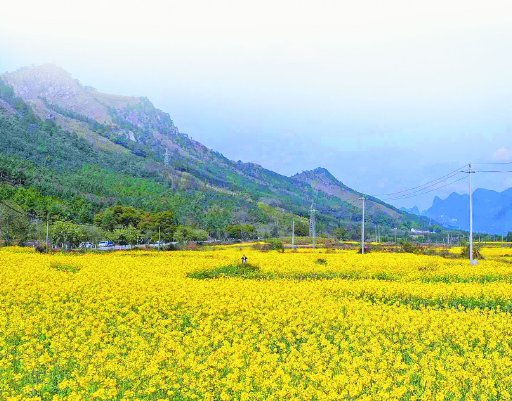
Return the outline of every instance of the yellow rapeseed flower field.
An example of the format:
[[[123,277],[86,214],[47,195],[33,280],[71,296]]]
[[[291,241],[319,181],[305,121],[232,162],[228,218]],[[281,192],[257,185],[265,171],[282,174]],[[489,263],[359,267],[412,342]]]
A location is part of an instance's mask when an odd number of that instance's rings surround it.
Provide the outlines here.
[[[20,248],[0,249],[0,400],[9,400],[317,400],[512,400],[512,253],[510,248],[484,248],[485,260],[471,267],[466,260],[409,254],[371,253],[361,256],[352,251],[305,250],[281,253],[226,247],[200,251],[155,252],[141,251],[75,255],[66,254],[42,255]],[[237,264],[244,253],[252,265],[260,267],[253,274],[237,275],[230,270],[209,279],[205,272]]]

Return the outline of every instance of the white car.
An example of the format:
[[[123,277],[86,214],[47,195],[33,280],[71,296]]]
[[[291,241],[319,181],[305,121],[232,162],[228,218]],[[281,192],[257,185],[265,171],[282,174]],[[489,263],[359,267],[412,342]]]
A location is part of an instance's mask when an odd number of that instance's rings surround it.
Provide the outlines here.
[[[114,245],[112,241],[101,241],[98,243],[98,247],[101,248],[106,248],[113,247]]]

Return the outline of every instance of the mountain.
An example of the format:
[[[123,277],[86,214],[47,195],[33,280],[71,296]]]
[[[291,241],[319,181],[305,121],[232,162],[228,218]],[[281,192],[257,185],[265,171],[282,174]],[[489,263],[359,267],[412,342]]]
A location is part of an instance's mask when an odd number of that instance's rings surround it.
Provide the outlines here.
[[[329,171],[324,168],[318,168],[308,171],[304,171],[293,176],[291,178],[299,182],[308,184],[315,190],[337,198],[347,203],[357,209],[361,208],[361,200],[362,194],[346,186],[332,175]],[[398,219],[404,214],[392,206],[385,203],[375,198],[369,197],[370,201],[367,210],[370,215],[376,215],[393,219]]]
[[[131,205],[147,210],[173,210],[183,224],[210,225],[210,212],[221,208],[226,220],[248,222],[263,226],[289,220],[288,216],[308,216],[310,204],[314,201],[319,223],[327,230],[336,226],[341,222],[347,224],[360,220],[360,194],[341,183],[326,170],[321,168],[287,177],[264,168],[256,164],[230,160],[180,132],[168,114],[154,107],[147,98],[109,95],[83,85],[64,70],[51,64],[24,68],[0,76],[0,178],[17,184],[17,194],[7,191],[12,198],[21,191],[29,189],[42,199],[36,207],[27,200],[26,194],[18,196],[18,205],[34,214],[45,213],[44,202],[58,205],[60,216],[80,222],[90,222],[95,212],[115,204]],[[420,226],[426,222],[373,198],[367,203],[369,220],[387,225]]]
[[[473,221],[474,231],[495,234],[505,234],[512,230],[512,188],[501,192],[484,189],[476,189],[473,193]],[[452,193],[446,199],[434,198],[432,206],[424,212],[425,215],[437,221],[447,227],[460,228],[465,230],[469,230],[469,195],[465,194]]]
[[[408,213],[416,215],[421,216],[422,214],[417,206],[413,206],[412,208],[401,207],[400,210]]]

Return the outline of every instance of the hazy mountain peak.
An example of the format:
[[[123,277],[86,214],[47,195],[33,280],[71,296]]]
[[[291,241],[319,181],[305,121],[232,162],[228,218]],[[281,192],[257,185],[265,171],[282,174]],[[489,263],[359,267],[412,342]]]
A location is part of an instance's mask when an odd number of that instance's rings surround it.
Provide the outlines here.
[[[482,188],[478,188],[473,193],[473,212],[474,230],[477,231],[502,234],[512,230],[512,188],[501,192]],[[447,227],[459,227],[463,229],[469,229],[469,195],[454,192],[443,199],[435,196],[431,207],[423,213],[427,216],[434,219]]]
[[[336,179],[326,168],[322,167],[318,167],[314,169],[313,168],[312,173],[313,173],[320,176],[323,176],[336,180]]]
[[[318,167],[312,170],[307,170],[290,177],[293,179],[308,184],[314,189],[328,195],[336,197],[358,208],[361,206],[360,193],[348,187],[341,182],[325,168],[321,167]],[[399,211],[375,199],[374,201],[368,203],[368,210],[372,213],[377,213],[387,215],[396,218],[400,215]]]
[[[350,189],[337,179],[330,171],[322,167],[318,167],[312,170],[306,170],[291,177],[293,179],[307,183],[314,187],[322,188],[326,193],[333,194],[333,190],[336,193],[339,189],[346,190]]]
[[[54,80],[61,79],[73,80],[73,79],[70,73],[61,67],[53,63],[43,63],[45,64],[29,66],[22,67],[15,71],[7,74],[10,75],[17,75],[34,76],[38,75],[45,76]]]
[[[335,178],[326,168],[318,167],[312,170],[306,170],[296,174],[291,177],[297,180],[309,180],[313,179],[320,180],[327,183],[327,182],[338,185],[344,185],[340,181]]]
[[[21,68],[13,72],[9,72],[2,75],[2,79],[13,88],[16,95],[36,106],[36,111],[42,117],[46,117],[49,105],[73,112],[94,120],[100,123],[112,123],[111,109],[121,109],[131,105],[142,103],[141,98],[133,97],[112,95],[101,93],[89,87],[84,86],[68,72],[59,66],[50,63],[37,66]]]
[[[31,100],[43,97],[47,99],[76,96],[81,90],[81,86],[79,82],[73,79],[71,75],[63,69],[53,64],[44,64],[39,66],[21,68],[13,72],[5,73],[3,77],[14,89],[17,95],[25,100]]]

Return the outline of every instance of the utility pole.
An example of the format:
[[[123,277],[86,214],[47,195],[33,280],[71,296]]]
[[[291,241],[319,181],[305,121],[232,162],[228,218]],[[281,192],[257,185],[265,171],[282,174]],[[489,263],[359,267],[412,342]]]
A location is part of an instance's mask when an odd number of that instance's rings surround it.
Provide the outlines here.
[[[294,218],[292,221],[292,249],[295,249],[295,242],[294,225]]]
[[[316,246],[316,224],[315,215],[314,202],[312,202],[310,210],[310,235],[312,238],[312,245],[314,249]]]
[[[159,225],[158,238],[158,251],[160,251],[161,241],[161,228]]]
[[[45,241],[46,239],[46,250],[48,253],[49,247],[49,212],[47,212],[46,232],[46,236]]]
[[[472,169],[471,162],[468,166],[468,171],[463,171],[469,175],[469,220],[470,226],[469,237],[469,241],[470,265],[476,265],[477,261],[473,257],[473,211],[472,188],[472,179],[471,175],[476,172]]]
[[[364,254],[365,240],[365,201],[366,199],[364,195],[363,196],[359,198],[362,200],[362,217],[361,236],[361,254]]]

